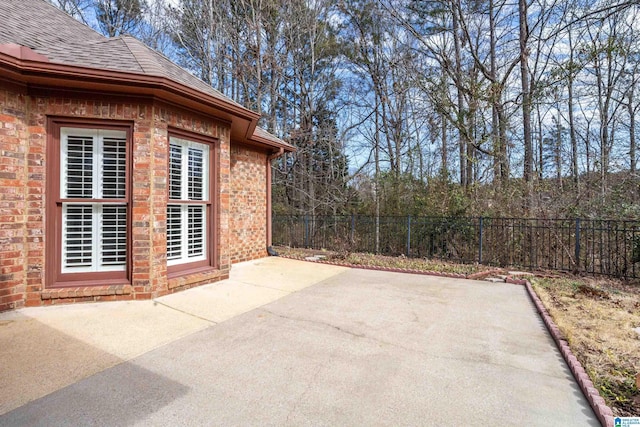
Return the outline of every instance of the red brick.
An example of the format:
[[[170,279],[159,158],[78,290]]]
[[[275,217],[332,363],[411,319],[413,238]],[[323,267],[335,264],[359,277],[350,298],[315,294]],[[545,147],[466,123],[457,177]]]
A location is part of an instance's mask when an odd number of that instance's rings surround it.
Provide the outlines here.
[[[11,123],[11,128],[2,128],[4,136],[0,144],[2,172],[0,176],[0,232],[4,240],[0,248],[1,271],[6,274],[0,278],[0,290],[23,300],[15,303],[36,305],[113,299],[144,299],[170,292],[170,288],[177,290],[212,282],[228,276],[229,262],[264,256],[266,243],[266,153],[235,145],[231,156],[228,125],[199,114],[163,104],[110,103],[107,98],[96,100],[67,97],[28,97],[24,94],[11,92],[0,84],[0,121]],[[53,115],[65,115],[77,117],[106,117],[121,120],[131,120],[134,125],[132,196],[132,277],[134,286],[100,287],[84,287],[61,289],[44,289],[45,237],[45,208],[43,196],[46,190],[46,117]],[[164,253],[166,241],[167,136],[168,127],[176,128],[220,138],[217,147],[220,163],[213,168],[218,175],[218,189],[221,195],[218,208],[218,261],[220,270],[168,280]],[[3,109],[11,105],[11,113]],[[0,310],[6,309],[4,302]]]

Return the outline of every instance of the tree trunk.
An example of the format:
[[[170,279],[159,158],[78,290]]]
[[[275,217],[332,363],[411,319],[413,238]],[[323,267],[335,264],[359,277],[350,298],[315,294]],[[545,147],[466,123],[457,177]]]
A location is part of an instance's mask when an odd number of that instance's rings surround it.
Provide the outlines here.
[[[470,145],[467,140],[467,133],[462,131],[465,127],[464,102],[464,95],[462,87],[461,54],[458,15],[459,9],[456,0],[452,0],[452,27],[454,42],[455,68],[455,80],[457,96],[457,108],[458,112],[457,116],[459,141],[459,156],[460,178],[460,185],[467,190],[470,184],[469,177],[467,170],[467,165],[468,159],[466,151]]]
[[[447,179],[448,177],[448,161],[447,138],[447,123],[444,114],[440,114],[441,128],[441,160],[442,164],[441,165],[441,174],[442,178]]]
[[[501,139],[499,109],[499,105],[501,98],[497,79],[496,37],[495,30],[494,4],[493,0],[489,0],[489,20],[490,42],[490,63],[491,87],[492,123],[492,131],[494,158],[493,166],[494,170],[494,183],[501,183],[503,174],[502,167],[502,146],[505,142]]]
[[[580,190],[579,185],[580,180],[578,166],[578,144],[575,126],[574,111],[574,97],[573,93],[574,87],[574,52],[571,31],[569,31],[568,34],[569,50],[570,54],[569,61],[569,71],[567,80],[568,90],[568,105],[567,105],[569,121],[569,132],[572,154],[572,175],[574,182],[576,185],[576,190],[579,194]]]
[[[519,21],[520,61],[522,96],[523,137],[524,141],[524,178],[525,182],[530,183],[533,175],[532,171],[533,161],[531,127],[531,106],[528,62],[529,54],[527,45],[528,41],[527,6],[526,0],[519,0]]]
[[[538,179],[542,180],[544,175],[544,157],[543,148],[544,142],[542,117],[540,111],[540,103],[536,104],[537,129],[538,139],[537,137],[538,143]]]
[[[476,182],[478,178],[478,153],[473,144],[467,143],[467,151],[466,155],[467,159],[467,167],[466,165],[467,179],[466,181],[468,186]],[[468,125],[467,131],[471,138],[476,138],[476,123],[477,101],[473,98],[469,103],[469,108],[467,121]],[[476,86],[476,74],[473,72],[472,86]]]
[[[562,177],[562,128],[560,120],[559,99],[556,104],[558,109],[557,111],[556,128],[556,141],[554,149],[555,149],[554,155],[556,171],[556,176],[557,184],[561,190],[563,186]]]
[[[634,180],[635,179],[636,167],[636,143],[635,120],[635,111],[633,107],[634,95],[634,88],[633,83],[629,89],[628,96],[628,103],[627,105],[629,117],[629,139],[630,149],[629,153],[630,159],[630,172]]]
[[[375,139],[374,156],[375,168],[374,187],[375,209],[375,248],[374,253],[378,255],[380,244],[380,207],[379,184],[380,169],[379,154],[379,113],[377,107],[378,102],[376,102],[375,117]],[[376,97],[376,101],[378,101],[377,96]]]

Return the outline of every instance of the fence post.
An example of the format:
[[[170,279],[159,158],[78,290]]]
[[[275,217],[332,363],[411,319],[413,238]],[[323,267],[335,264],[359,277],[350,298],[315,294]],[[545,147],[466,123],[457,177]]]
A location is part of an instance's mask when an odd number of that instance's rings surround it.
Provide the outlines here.
[[[408,257],[410,256],[411,248],[411,215],[408,215],[407,220],[407,243],[406,256]]]
[[[479,246],[478,263],[482,265],[483,257],[483,216],[479,217]]]
[[[305,248],[308,248],[309,246],[309,220],[308,215],[305,215],[304,218],[304,244]]]
[[[580,219],[576,217],[575,224],[575,262],[574,260],[575,266],[575,270],[579,272],[580,266]]]

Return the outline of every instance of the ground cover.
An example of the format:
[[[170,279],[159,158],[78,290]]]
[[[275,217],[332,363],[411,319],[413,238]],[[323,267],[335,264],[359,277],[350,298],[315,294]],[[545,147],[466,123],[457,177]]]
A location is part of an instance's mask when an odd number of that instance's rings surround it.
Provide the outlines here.
[[[575,355],[586,370],[595,386],[612,410],[615,416],[640,416],[640,318],[640,282],[631,282],[583,276],[576,276],[551,272],[536,272],[534,276],[528,277],[534,289],[552,317]],[[323,255],[326,261],[372,267],[383,267],[460,274],[477,277],[486,272],[498,277],[501,273],[494,268],[480,265],[463,265],[434,260],[355,253],[345,253],[281,247],[276,247],[280,255],[302,259],[314,255]]]
[[[640,284],[632,284],[602,278],[561,276],[552,278],[535,278],[531,280],[534,289],[568,342],[571,349],[586,370],[595,386],[616,416],[640,416],[640,393],[638,384],[640,371]]]
[[[459,264],[438,260],[430,260],[422,258],[409,258],[404,256],[396,257],[370,254],[366,253],[342,252],[283,247],[275,247],[277,252],[284,256],[302,259],[311,256],[324,256],[326,261],[345,264],[352,264],[357,266],[370,267],[382,267],[412,270],[431,271],[441,273],[447,273],[467,275],[495,270],[495,268],[487,266],[475,264]]]

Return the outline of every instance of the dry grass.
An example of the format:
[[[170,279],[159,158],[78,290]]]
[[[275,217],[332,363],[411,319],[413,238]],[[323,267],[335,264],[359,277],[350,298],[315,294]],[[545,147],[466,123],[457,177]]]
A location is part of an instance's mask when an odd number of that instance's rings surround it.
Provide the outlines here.
[[[580,361],[596,387],[616,416],[640,416],[640,392],[636,383],[636,376],[640,374],[640,336],[633,328],[640,328],[640,283],[630,284],[619,281],[582,277],[562,276],[558,277],[536,277],[531,280],[535,290],[567,340],[573,352]],[[283,255],[300,258],[313,255],[323,255],[330,261],[367,266],[377,266],[461,274],[471,274],[492,269],[488,266],[455,264],[434,260],[392,257],[358,253],[346,253],[278,247],[277,251]],[[545,276],[559,276],[553,273]]]
[[[420,258],[409,258],[402,256],[398,257],[377,255],[364,253],[338,252],[322,250],[314,250],[284,247],[275,247],[276,251],[284,256],[299,258],[304,259],[304,257],[315,255],[324,255],[328,261],[366,266],[375,266],[447,273],[466,274],[470,274],[478,272],[491,270],[491,268],[486,266],[475,264],[456,264],[443,261]]]
[[[616,416],[638,416],[640,412],[640,392],[636,384],[636,377],[640,372],[640,336],[633,328],[640,328],[640,285],[628,285],[611,280],[600,280],[589,278],[568,277],[566,278],[544,279],[536,278],[532,280],[534,288],[568,342],[572,350],[590,376],[595,386],[607,402]]]

